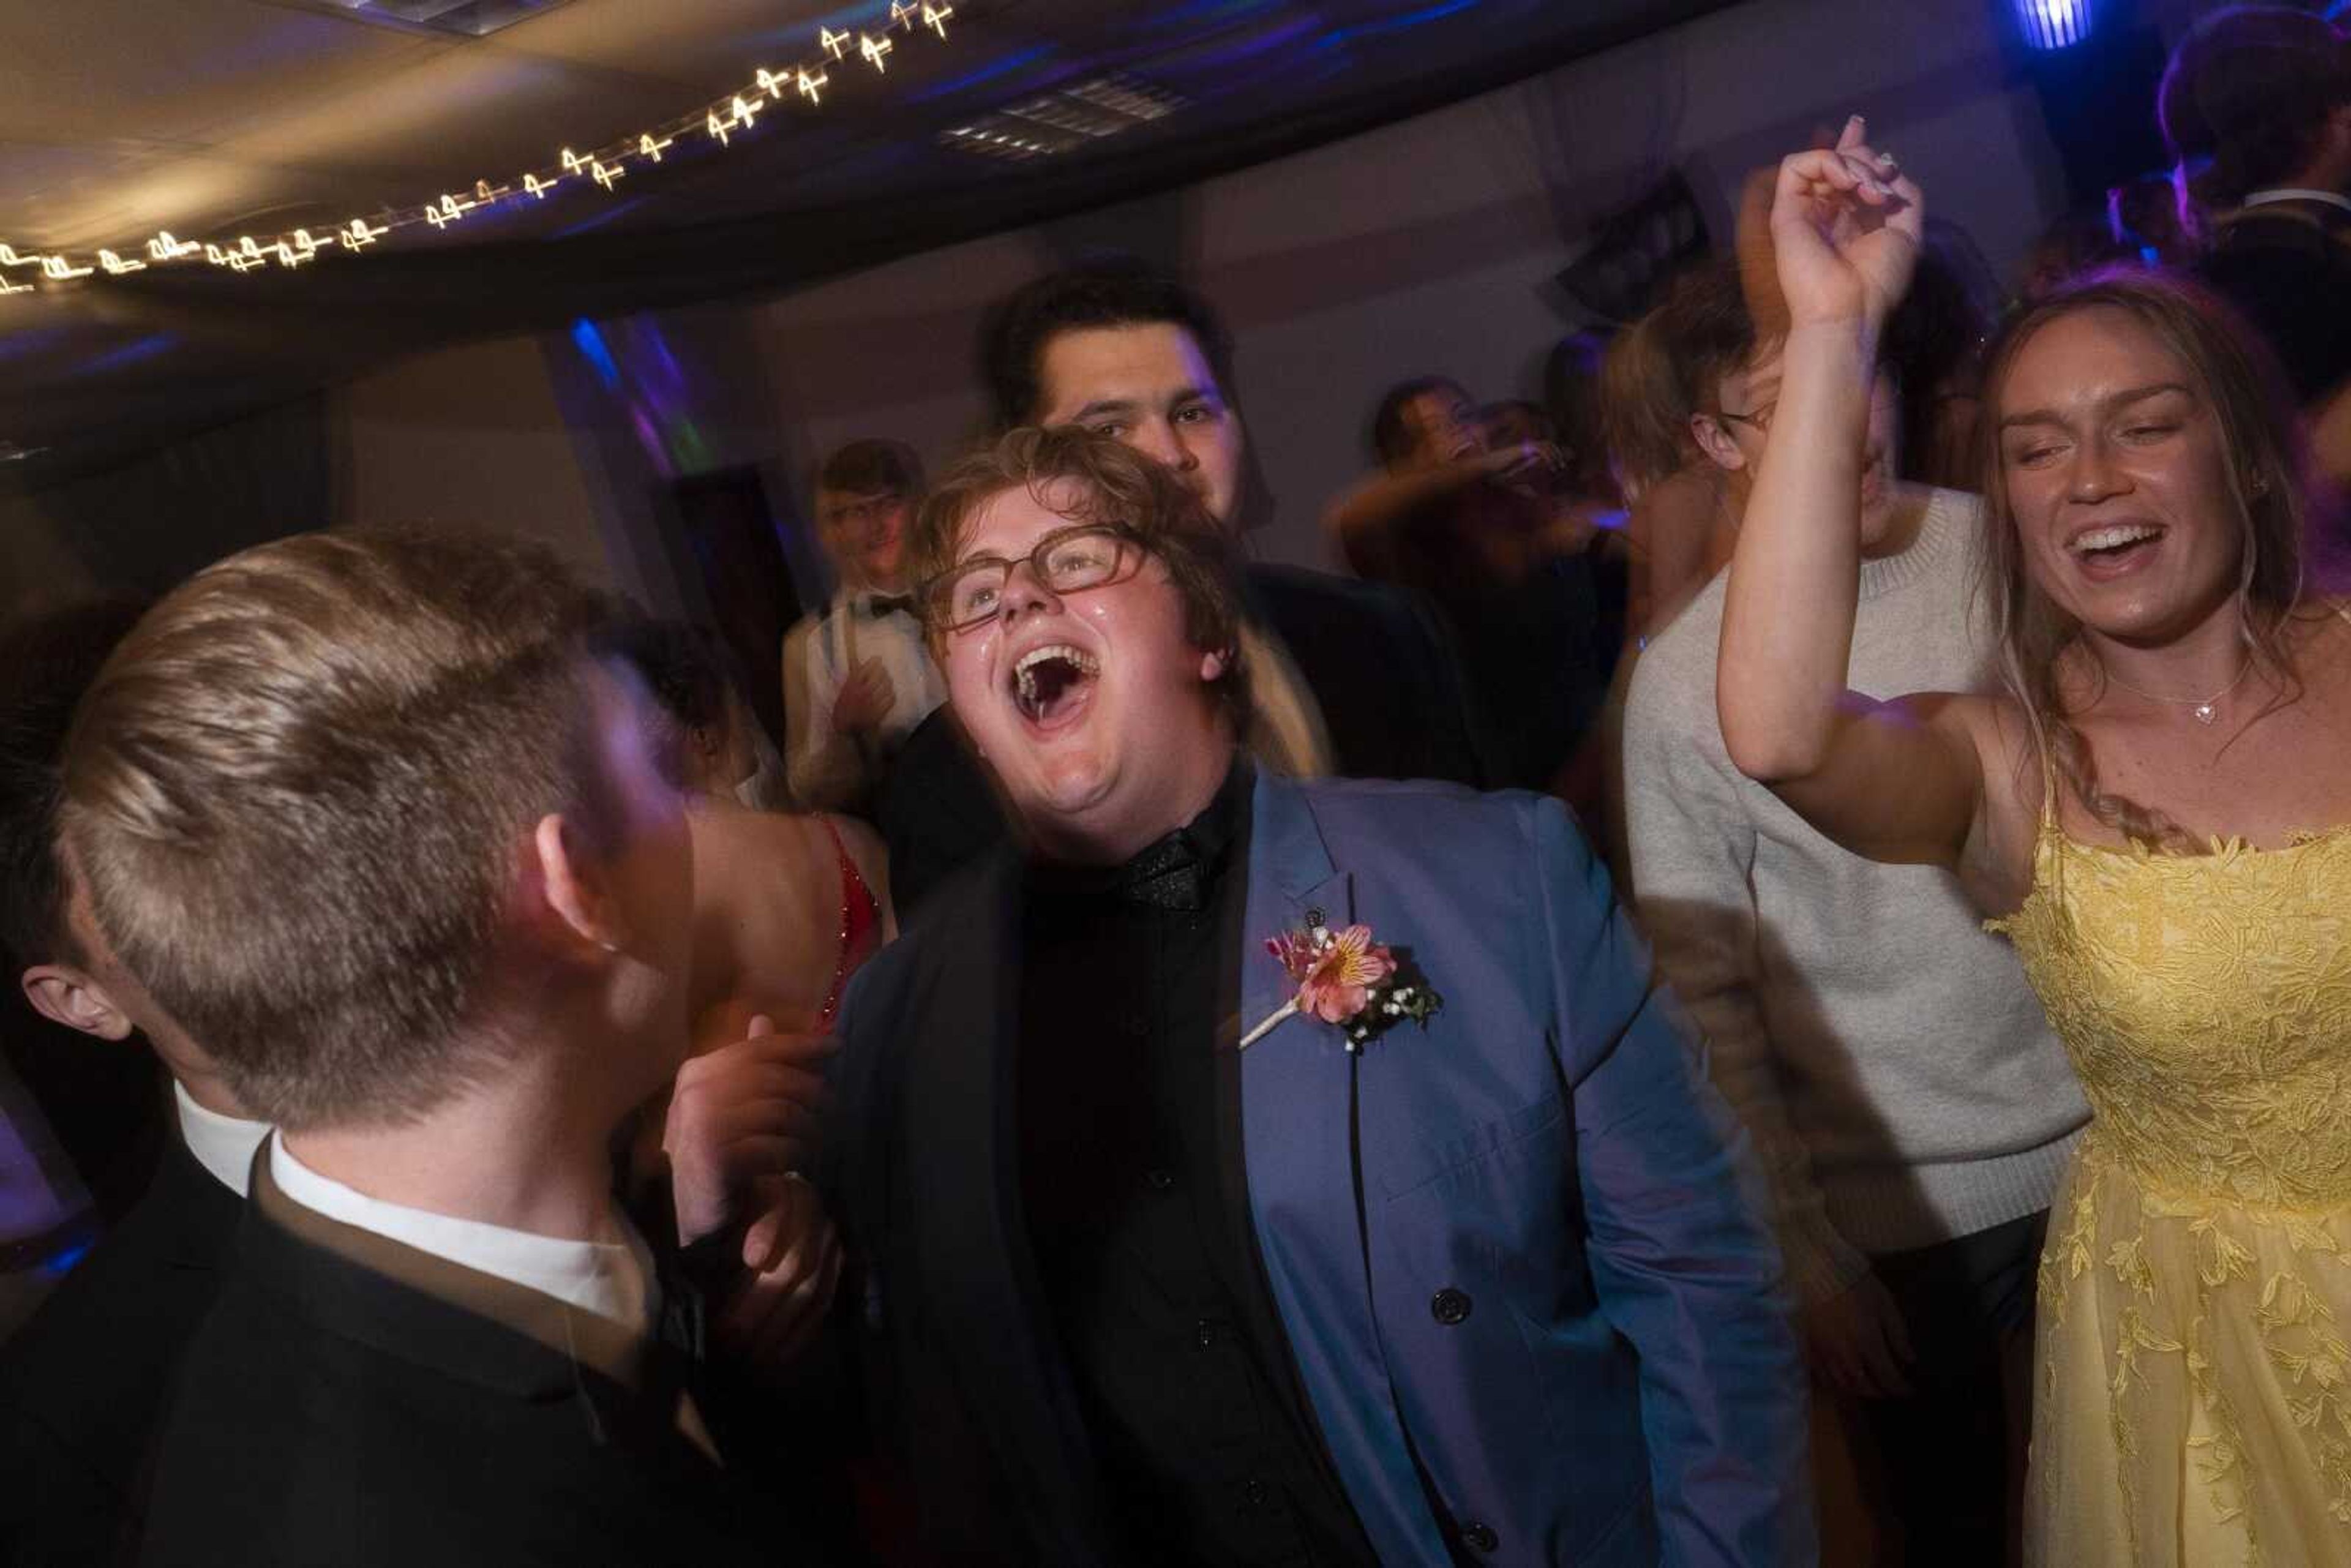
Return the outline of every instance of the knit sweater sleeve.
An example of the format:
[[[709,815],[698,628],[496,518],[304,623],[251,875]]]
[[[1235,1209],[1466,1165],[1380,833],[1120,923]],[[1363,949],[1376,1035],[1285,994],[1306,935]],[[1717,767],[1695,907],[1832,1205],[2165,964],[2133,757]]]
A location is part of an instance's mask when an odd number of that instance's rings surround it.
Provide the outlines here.
[[[1830,1224],[1805,1145],[1788,1115],[1761,998],[1759,925],[1750,881],[1757,844],[1753,821],[1740,798],[1745,780],[1735,778],[1714,737],[1712,681],[1682,681],[1646,660],[1636,671],[1628,704],[1624,741],[1625,797],[1635,903],[1662,974],[1704,1034],[1711,1079],[1747,1130],[1767,1177],[1792,1285],[1807,1303],[1834,1295],[1867,1272],[1867,1261]]]

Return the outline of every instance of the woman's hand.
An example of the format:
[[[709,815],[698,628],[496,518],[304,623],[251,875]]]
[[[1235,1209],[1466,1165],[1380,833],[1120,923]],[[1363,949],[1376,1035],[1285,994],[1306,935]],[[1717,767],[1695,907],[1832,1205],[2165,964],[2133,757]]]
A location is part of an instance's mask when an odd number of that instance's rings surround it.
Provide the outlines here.
[[[1855,322],[1875,332],[1904,295],[1914,267],[1922,233],[1923,202],[1918,187],[1901,175],[1895,161],[1866,145],[1865,120],[1855,115],[1834,147],[1800,152],[1782,159],[1773,195],[1771,222],[1779,280],[1793,327]]]

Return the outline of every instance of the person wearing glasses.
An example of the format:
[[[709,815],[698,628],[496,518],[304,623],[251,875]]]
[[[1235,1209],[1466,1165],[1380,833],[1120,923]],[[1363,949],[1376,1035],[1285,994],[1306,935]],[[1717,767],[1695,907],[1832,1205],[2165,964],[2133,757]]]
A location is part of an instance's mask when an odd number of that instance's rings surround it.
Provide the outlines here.
[[[1167,466],[1198,495],[1210,523],[1239,541],[1266,519],[1269,501],[1252,466],[1232,365],[1235,343],[1206,299],[1134,256],[1101,256],[1031,280],[995,305],[980,334],[979,357],[994,435],[1019,426],[1070,423],[1111,435]],[[1427,778],[1490,784],[1489,738],[1471,710],[1483,711],[1432,608],[1412,594],[1293,566],[1252,560],[1239,570],[1244,634],[1260,644],[1252,687],[1260,716],[1288,737],[1281,754],[1261,758],[1296,777]],[[903,917],[918,922],[930,894],[1002,837],[1006,819],[946,713],[917,727],[876,804],[875,817],[889,846],[893,898]]]
[[[787,773],[794,802],[810,812],[865,810],[904,738],[943,701],[944,688],[926,653],[904,577],[905,538],[924,490],[923,466],[913,448],[895,441],[868,439],[848,443],[828,457],[819,471],[815,506],[820,536],[839,578],[839,589],[826,610],[802,618],[787,633],[782,653]]]
[[[818,1182],[855,1265],[868,1398],[944,1561],[1068,1563],[1674,1563],[1767,1564],[1812,1561],[1800,1364],[1746,1151],[1583,841],[1556,800],[1442,784],[1292,779],[1238,744],[1253,703],[1231,545],[1180,473],[1110,436],[1064,426],[1019,429],[952,469],[926,501],[914,539],[926,630],[960,721],[1022,828],[851,984]]]
[[[1822,1502],[1836,1527],[1907,1533],[1914,1561],[1995,1563],[2008,1558],[2010,1500],[2021,1487],[2034,1271],[2053,1194],[2088,1110],[2012,951],[1982,930],[1956,878],[1938,869],[1876,864],[1811,831],[1791,808],[1732,766],[1716,712],[1716,667],[1728,577],[1719,573],[1643,653],[1630,685],[1623,758],[1634,901],[1665,974],[1707,1035],[1713,1079],[1745,1123],[1767,1172],[1813,1375],[1841,1446],[1823,1445]],[[1890,377],[1878,372],[1859,443],[1859,608],[1846,682],[1865,693],[1991,690],[1993,648],[1970,581],[1982,508],[1974,496],[1896,484],[1898,410]],[[1696,438],[1741,512],[1772,433],[1782,361],[1777,339],[1761,340],[1732,262],[1687,279],[1660,313],[1657,340],[1672,354]],[[1878,1455],[1885,1488],[1855,1498],[1838,1458],[1844,1446]]]

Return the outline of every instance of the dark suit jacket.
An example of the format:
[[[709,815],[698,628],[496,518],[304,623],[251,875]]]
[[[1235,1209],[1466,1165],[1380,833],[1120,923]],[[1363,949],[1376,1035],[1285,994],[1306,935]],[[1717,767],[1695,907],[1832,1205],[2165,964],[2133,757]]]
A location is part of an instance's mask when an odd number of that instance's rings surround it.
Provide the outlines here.
[[[1338,777],[1438,780],[1482,788],[1490,775],[1472,716],[1476,696],[1466,691],[1458,659],[1437,621],[1421,601],[1394,588],[1290,566],[1254,563],[1241,573],[1242,596],[1249,616],[1278,638],[1321,707]]]
[[[1280,1006],[1288,982],[1259,942],[1313,918],[1362,922],[1411,959],[1445,1004],[1425,1030],[1405,1026],[1351,1053],[1335,1028],[1293,1016],[1244,1055],[1241,1118],[1249,1203],[1267,1279],[1315,1419],[1356,1514],[1384,1564],[1445,1563],[1465,1544],[1482,1561],[1633,1568],[1660,1562],[1759,1568],[1813,1560],[1802,1375],[1748,1155],[1597,868],[1557,801],[1437,786],[1291,781],[1260,774],[1255,796],[1238,1013],[1221,1046]],[[860,971],[843,1013],[834,1125],[820,1182],[862,1270],[862,1333],[880,1426],[905,1456],[934,1533],[960,1560],[1090,1563],[1111,1560],[1081,1417],[1050,1326],[1020,1208],[1013,1116],[1020,871],[1003,855],[942,894],[936,916]]]
[[[285,1199],[257,1163],[255,1189],[216,1306],[189,1348],[182,1387],[163,1431],[142,1562],[173,1568],[447,1564],[780,1564],[799,1561],[789,1509],[763,1498],[758,1527],[732,1479],[682,1428],[678,1414],[701,1335],[697,1296],[667,1280],[662,1340],[632,1345],[611,1325],[538,1294],[323,1218]]]
[[[58,1144],[110,1226],[120,1223],[152,1189],[166,1146],[178,1137],[170,1081],[151,1051],[137,1040],[110,1046],[41,1017],[19,996],[0,1000],[0,1052],[35,1100]]]
[[[143,1515],[151,1450],[184,1348],[213,1303],[244,1202],[202,1166],[173,1135],[147,1195],[72,1272],[0,1355],[0,1562],[44,1567],[126,1560]]]
[[[948,704],[941,704],[910,733],[875,790],[873,821],[886,845],[892,904],[902,929],[910,928],[936,888],[1005,841],[1006,817],[986,768],[974,755]]]
[[[2199,269],[2205,281],[2246,317],[2283,365],[2296,399],[2305,405],[2315,405],[2351,377],[2351,214],[2320,202],[2288,201],[2249,208],[2225,220]]]
[[[1292,567],[1259,564],[1244,569],[1241,591],[1248,615],[1281,644],[1319,707],[1338,776],[1397,779],[1429,779],[1479,787],[1490,781],[1492,747],[1485,743],[1454,650],[1424,604],[1395,589]],[[873,819],[888,847],[893,903],[903,925],[912,925],[931,892],[1005,838],[1005,818],[991,783],[944,705],[910,735],[878,791]]]

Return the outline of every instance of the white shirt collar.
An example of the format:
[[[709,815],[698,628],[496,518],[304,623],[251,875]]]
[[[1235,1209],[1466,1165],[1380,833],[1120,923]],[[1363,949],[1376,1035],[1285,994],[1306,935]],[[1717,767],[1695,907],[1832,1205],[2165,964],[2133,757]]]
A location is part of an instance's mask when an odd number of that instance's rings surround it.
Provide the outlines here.
[[[229,1116],[205,1108],[194,1101],[183,1085],[174,1079],[173,1085],[182,1135],[189,1150],[208,1173],[242,1197],[246,1197],[254,1155],[271,1129],[269,1124]]]
[[[604,1243],[553,1238],[429,1212],[374,1198],[306,1167],[277,1139],[269,1146],[271,1179],[287,1197],[329,1218],[558,1299],[576,1308],[644,1333],[654,1320],[656,1285],[650,1253],[625,1218],[614,1212],[621,1240]]]
[[[2248,195],[2241,204],[2241,209],[2291,201],[2308,201],[2334,206],[2351,213],[2351,198],[2338,193],[2305,188],[2281,187],[2256,192]]]

